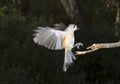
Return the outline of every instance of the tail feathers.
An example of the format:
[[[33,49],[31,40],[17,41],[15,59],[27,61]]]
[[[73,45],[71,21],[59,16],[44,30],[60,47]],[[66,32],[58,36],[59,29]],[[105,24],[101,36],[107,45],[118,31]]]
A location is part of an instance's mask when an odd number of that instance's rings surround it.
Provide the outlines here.
[[[74,62],[72,61],[76,59],[77,58],[73,55],[72,51],[65,51],[65,56],[64,60],[63,71],[67,71],[67,68]]]

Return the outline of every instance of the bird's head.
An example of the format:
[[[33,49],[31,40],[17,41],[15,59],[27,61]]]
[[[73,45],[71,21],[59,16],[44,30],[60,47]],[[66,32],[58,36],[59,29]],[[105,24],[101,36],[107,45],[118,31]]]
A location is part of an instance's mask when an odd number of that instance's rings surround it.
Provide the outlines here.
[[[78,25],[72,24],[71,24],[67,27],[66,31],[72,31],[73,32],[79,29],[77,26]]]

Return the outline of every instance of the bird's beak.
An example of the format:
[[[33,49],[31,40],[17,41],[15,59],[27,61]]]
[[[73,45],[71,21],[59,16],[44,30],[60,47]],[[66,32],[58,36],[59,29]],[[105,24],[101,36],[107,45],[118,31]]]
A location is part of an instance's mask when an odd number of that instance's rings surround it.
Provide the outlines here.
[[[81,29],[77,27],[77,30]]]

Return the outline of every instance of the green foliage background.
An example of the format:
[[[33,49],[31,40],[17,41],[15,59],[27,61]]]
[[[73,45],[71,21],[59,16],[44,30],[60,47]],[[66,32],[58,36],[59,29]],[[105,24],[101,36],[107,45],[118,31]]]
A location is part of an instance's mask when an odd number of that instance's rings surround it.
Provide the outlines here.
[[[0,84],[119,84],[120,82],[120,61],[119,63],[120,57],[120,51],[119,53],[120,48],[110,49],[105,49],[85,55],[77,56],[77,60],[70,66],[67,72],[63,72],[62,69],[63,62],[64,56],[64,50],[56,51],[47,49],[34,43],[32,39],[33,30],[38,26],[52,26],[52,24],[57,23],[64,22],[62,23],[68,24],[73,22],[70,18],[66,13],[60,1],[58,0],[4,0],[0,0]],[[81,50],[84,50],[85,48],[93,43],[98,42],[114,42],[119,40],[119,37],[115,37],[114,33],[115,33],[114,27],[115,23],[116,11],[115,7],[106,7],[107,3],[103,0],[81,0],[81,4],[84,16],[86,23],[85,22],[86,27],[84,30],[82,27],[82,29],[75,33],[76,37],[76,42],[80,41],[84,44],[84,48],[81,48]],[[75,50],[77,49],[73,49],[73,53]]]

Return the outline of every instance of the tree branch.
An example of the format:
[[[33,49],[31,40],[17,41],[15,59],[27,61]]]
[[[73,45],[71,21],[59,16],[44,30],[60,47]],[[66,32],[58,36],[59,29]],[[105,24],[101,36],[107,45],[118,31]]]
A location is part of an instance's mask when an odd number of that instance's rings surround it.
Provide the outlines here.
[[[81,51],[76,51],[76,55],[78,55],[90,53],[99,49],[104,48],[113,48],[120,47],[120,40],[119,42],[111,43],[101,43],[93,44],[86,49],[90,49],[91,50]]]

